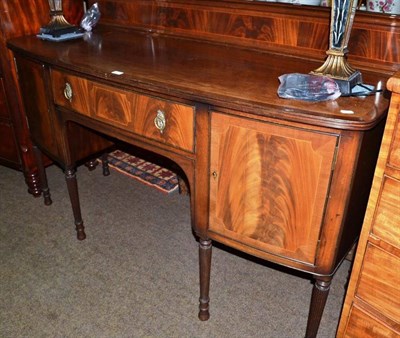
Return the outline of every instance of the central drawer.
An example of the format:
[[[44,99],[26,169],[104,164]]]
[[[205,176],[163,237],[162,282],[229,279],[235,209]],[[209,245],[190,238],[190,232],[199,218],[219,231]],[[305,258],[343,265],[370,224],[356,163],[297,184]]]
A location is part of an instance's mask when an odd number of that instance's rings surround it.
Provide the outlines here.
[[[76,112],[144,137],[190,152],[194,152],[194,127],[195,107],[142,94],[105,85],[83,78],[58,71],[52,70],[51,77],[54,100],[57,105],[70,109]]]

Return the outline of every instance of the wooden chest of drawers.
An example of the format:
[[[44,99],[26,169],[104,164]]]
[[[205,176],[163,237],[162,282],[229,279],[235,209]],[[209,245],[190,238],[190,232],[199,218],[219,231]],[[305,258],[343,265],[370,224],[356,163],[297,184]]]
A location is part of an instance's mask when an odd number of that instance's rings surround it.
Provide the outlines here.
[[[388,86],[393,92],[389,113],[367,210],[348,291],[339,327],[338,337],[368,337],[372,338],[387,337],[400,337],[400,193],[400,72],[388,81]]]

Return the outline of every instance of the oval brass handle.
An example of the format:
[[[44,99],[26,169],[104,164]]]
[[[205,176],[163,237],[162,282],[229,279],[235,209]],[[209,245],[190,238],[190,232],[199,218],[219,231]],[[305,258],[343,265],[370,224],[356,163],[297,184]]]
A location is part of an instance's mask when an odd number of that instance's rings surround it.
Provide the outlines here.
[[[159,133],[163,133],[166,126],[166,120],[165,113],[161,110],[157,110],[157,114],[154,120],[155,127],[161,132]]]
[[[65,98],[71,102],[72,100],[73,93],[72,89],[72,85],[71,87],[70,83],[66,82],[65,84],[64,93]]]

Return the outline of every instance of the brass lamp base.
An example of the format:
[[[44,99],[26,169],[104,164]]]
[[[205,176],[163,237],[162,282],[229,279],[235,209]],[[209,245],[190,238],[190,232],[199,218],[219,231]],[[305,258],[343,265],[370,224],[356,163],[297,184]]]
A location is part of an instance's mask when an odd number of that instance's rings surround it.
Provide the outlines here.
[[[345,56],[346,52],[343,52],[335,50],[329,50],[326,52],[328,56],[325,62],[322,66],[315,70],[310,72],[309,74],[326,76],[332,78],[338,85],[343,96],[344,95],[348,95],[352,93],[352,88],[358,84],[362,83],[362,76],[360,72],[354,69],[349,65]]]
[[[45,40],[56,41],[63,41],[77,38],[82,37],[83,33],[80,27],[70,24],[65,18],[63,14],[62,5],[62,0],[48,0],[49,4],[51,21],[45,26],[41,27],[37,36],[38,37]]]
[[[70,29],[72,30],[77,27],[72,25],[71,25],[64,17],[62,12],[57,11],[51,13],[51,21],[47,25],[40,28],[40,33],[45,34],[49,34],[54,33],[54,32],[59,30],[66,31]]]

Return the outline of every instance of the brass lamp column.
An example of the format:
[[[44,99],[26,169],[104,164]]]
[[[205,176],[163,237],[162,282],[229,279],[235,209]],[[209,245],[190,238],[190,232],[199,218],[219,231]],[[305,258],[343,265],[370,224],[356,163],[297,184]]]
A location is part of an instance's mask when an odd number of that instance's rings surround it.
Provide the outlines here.
[[[74,26],[72,25],[64,18],[62,6],[62,0],[48,0],[50,8],[50,12],[51,20],[48,25],[45,26],[40,29],[40,33],[47,34],[51,33],[58,30],[65,30],[74,29]]]
[[[358,0],[332,0],[329,48],[326,53],[328,56],[324,64],[317,69],[311,72],[311,74],[327,76],[334,79],[338,84],[343,95],[350,94],[353,87],[362,81],[361,73],[355,70],[348,64],[346,56],[348,52],[348,43],[355,14],[357,4]]]

